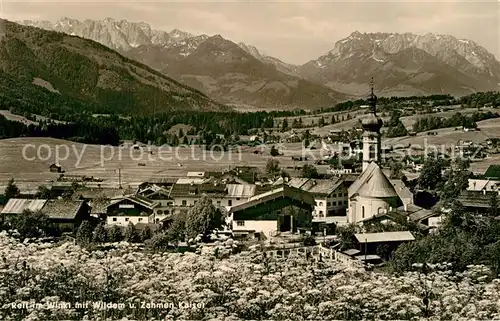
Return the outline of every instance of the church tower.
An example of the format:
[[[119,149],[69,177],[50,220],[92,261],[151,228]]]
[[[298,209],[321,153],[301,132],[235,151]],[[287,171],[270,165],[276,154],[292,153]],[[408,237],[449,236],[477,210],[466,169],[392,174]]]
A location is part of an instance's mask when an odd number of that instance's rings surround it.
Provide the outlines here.
[[[368,98],[368,102],[370,107],[370,111],[368,115],[362,119],[363,135],[363,161],[362,168],[364,172],[371,162],[380,163],[381,153],[381,137],[380,130],[383,125],[382,119],[376,115],[376,108],[377,98],[374,93],[374,88],[373,77],[371,83],[371,93]]]

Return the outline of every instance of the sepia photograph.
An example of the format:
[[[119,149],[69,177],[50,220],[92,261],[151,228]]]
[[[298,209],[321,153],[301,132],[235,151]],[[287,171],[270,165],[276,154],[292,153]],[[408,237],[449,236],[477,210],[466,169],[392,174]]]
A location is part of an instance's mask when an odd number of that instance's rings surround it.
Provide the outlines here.
[[[500,320],[500,5],[500,0],[467,1],[345,0],[223,0],[219,1],[145,0],[0,0],[0,321],[84,320],[89,321],[203,320],[208,321],[267,320]]]

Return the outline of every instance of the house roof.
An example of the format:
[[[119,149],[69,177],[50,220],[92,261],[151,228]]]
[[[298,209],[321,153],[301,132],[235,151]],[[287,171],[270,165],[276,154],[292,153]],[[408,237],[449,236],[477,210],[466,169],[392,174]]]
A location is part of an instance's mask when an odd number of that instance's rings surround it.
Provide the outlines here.
[[[430,210],[428,210],[413,204],[407,204],[406,208],[403,206],[398,207],[397,210],[398,212],[403,214],[409,217],[411,221],[420,221],[430,217],[439,215],[441,214],[437,214]]]
[[[206,182],[207,180],[208,179],[198,178],[179,178],[176,182],[175,184],[201,184]]]
[[[182,184],[176,183],[172,188],[170,194],[170,198],[181,197],[189,197],[200,196],[204,194],[215,196],[227,196],[226,184],[216,184],[212,183],[196,184]]]
[[[415,240],[414,236],[408,231],[399,231],[395,232],[391,232],[371,233],[365,233],[355,234],[355,237],[359,243],[370,243],[385,242],[389,242],[410,241]]]
[[[19,199],[10,199],[2,210],[1,214],[21,214],[23,211],[28,210],[33,212],[41,210],[47,201],[46,199]]]
[[[500,179],[500,165],[490,165],[486,171],[483,177],[495,179]]]
[[[227,196],[230,197],[235,197],[248,198],[254,196],[256,188],[255,185],[249,184],[228,184],[226,185],[227,191]]]
[[[469,179],[468,183],[469,183],[468,189],[466,190],[473,191],[490,190],[492,191],[496,189],[500,189],[500,181],[498,181],[487,179]]]
[[[124,189],[110,188],[89,188],[84,187],[76,189],[72,196],[72,200],[78,200],[80,197],[84,199],[97,199],[101,198],[106,199],[112,199],[118,197],[124,196],[126,192]]]
[[[188,172],[187,175],[187,177],[192,177],[201,178],[205,177],[205,172]]]
[[[229,212],[232,213],[246,209],[281,197],[288,197],[313,206],[316,205],[313,196],[309,193],[296,188],[285,185],[278,188],[252,197],[245,202],[241,204],[234,206],[230,207]]]
[[[406,186],[402,180],[397,179],[394,179],[390,180],[396,192],[401,199],[408,199],[413,200],[413,194],[407,186],[406,188]]]
[[[335,177],[331,179],[316,179],[298,178],[294,178],[289,181],[288,185],[308,192],[314,195],[329,195],[335,191],[341,184],[342,186],[343,181],[340,177]]]
[[[128,200],[135,203],[150,209],[152,209],[158,205],[158,203],[136,194],[137,195],[131,195],[125,196],[122,198],[111,201],[108,205],[108,206],[116,204],[121,202],[124,200]]]
[[[364,172],[359,179],[362,181],[357,192],[360,196],[369,197],[382,198],[399,197],[394,187],[390,181],[377,164],[373,163],[374,165],[367,176],[363,176]],[[365,172],[368,172],[368,168],[367,170]]]
[[[499,193],[496,191],[490,191],[486,192],[480,191],[464,191],[459,195],[458,200],[464,207],[486,208],[490,208],[490,204],[491,198],[494,193]]]
[[[342,252],[343,253],[347,255],[352,256],[357,254],[361,252],[360,251],[356,249],[349,249]]]
[[[58,200],[48,200],[42,210],[45,214],[49,216],[49,218],[56,219],[74,219],[76,215],[79,211],[85,202],[83,201],[77,201],[57,199]]]

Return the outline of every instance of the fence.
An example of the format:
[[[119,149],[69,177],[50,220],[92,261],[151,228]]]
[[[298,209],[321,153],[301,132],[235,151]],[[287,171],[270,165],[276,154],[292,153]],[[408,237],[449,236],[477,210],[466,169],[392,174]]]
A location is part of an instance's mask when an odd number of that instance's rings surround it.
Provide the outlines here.
[[[324,247],[321,245],[317,245],[315,246],[307,246],[292,248],[287,248],[270,250],[265,252],[268,257],[275,258],[285,258],[291,256],[289,255],[308,256],[317,260],[321,259],[321,260],[333,262],[340,262],[355,267],[364,267],[363,263],[356,260],[347,255],[332,249]]]

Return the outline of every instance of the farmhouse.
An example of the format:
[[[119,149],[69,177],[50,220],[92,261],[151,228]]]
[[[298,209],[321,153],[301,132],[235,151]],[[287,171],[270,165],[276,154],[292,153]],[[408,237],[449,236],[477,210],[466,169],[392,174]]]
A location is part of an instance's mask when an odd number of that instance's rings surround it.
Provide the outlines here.
[[[25,211],[36,212],[41,212],[47,215],[51,221],[57,225],[62,231],[70,231],[79,226],[82,221],[90,219],[89,212],[89,207],[85,201],[77,201],[57,199],[58,200],[34,199],[10,199],[2,211],[2,220],[8,221],[17,215],[21,214]]]
[[[48,200],[43,207],[41,211],[48,216],[51,221],[56,224],[61,231],[73,231],[79,227],[83,220],[90,220],[90,209],[85,201],[75,201],[69,200],[58,199],[54,200]]]
[[[50,172],[61,173],[62,173],[62,167],[59,165],[55,164],[51,164],[49,167]]]
[[[144,223],[155,223],[155,219],[153,214],[154,208],[158,206],[158,203],[138,195],[131,195],[112,201],[110,203],[107,207],[107,224],[112,225],[128,225],[129,221],[134,224],[141,222]]]
[[[315,205],[314,197],[309,193],[293,187],[283,185],[283,186],[262,194],[253,197],[241,204],[231,207],[228,213],[234,235],[253,235],[266,238],[275,235],[279,232],[293,232],[310,230],[312,223],[312,211]]]
[[[498,198],[500,198],[500,193],[498,190],[490,191],[483,190],[481,191],[463,191],[457,199],[468,212],[473,212],[479,214],[488,214],[491,210],[491,200],[494,195],[497,195]]]
[[[315,206],[313,212],[313,220],[318,221],[325,221],[325,217],[335,217],[334,221],[341,223],[347,223],[346,209],[348,204],[347,197],[347,188],[344,182],[341,178],[336,177],[332,179],[317,179],[295,178],[291,179],[288,185],[292,187],[300,189],[309,193],[315,198]]]

